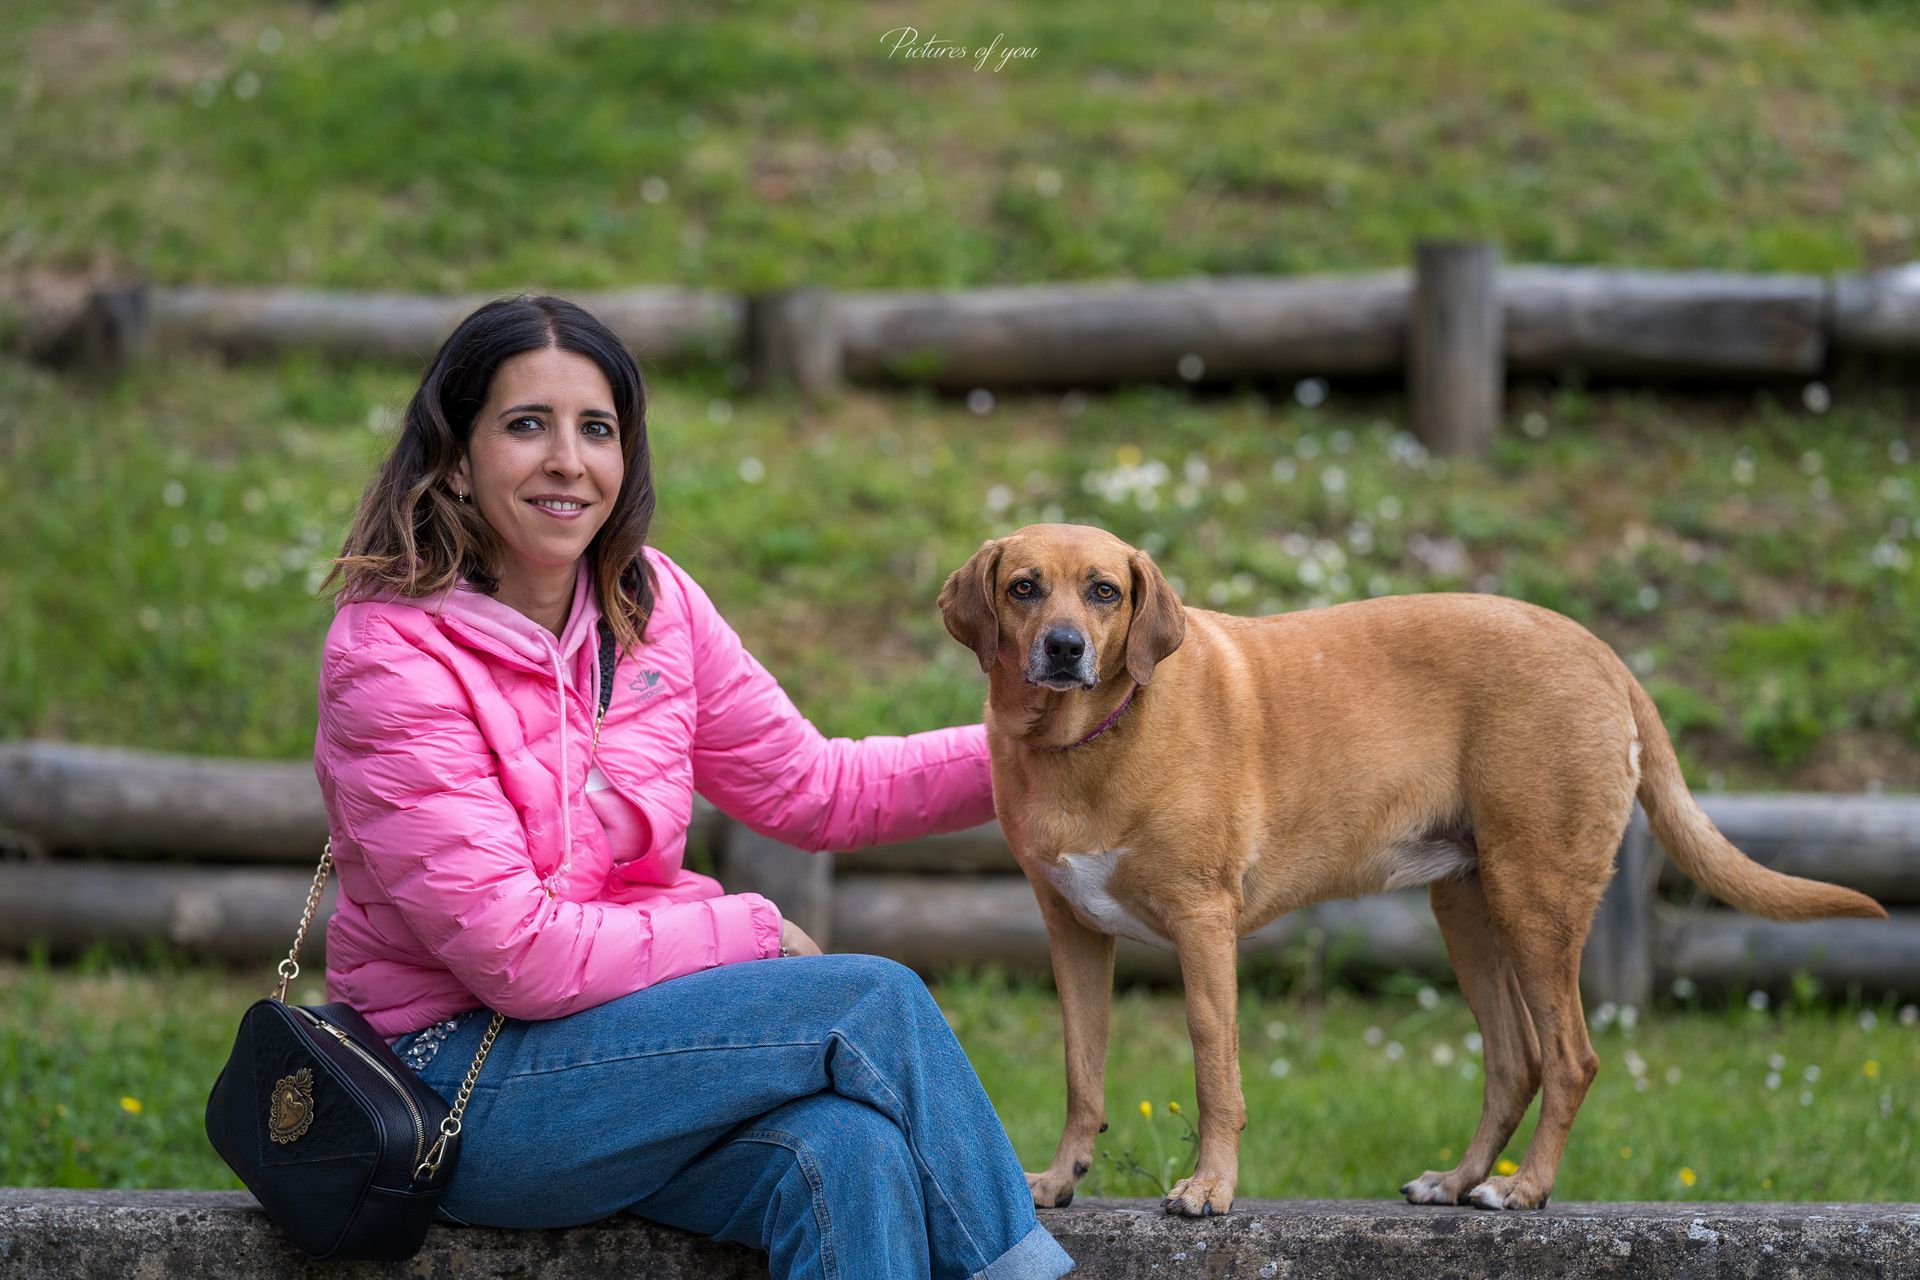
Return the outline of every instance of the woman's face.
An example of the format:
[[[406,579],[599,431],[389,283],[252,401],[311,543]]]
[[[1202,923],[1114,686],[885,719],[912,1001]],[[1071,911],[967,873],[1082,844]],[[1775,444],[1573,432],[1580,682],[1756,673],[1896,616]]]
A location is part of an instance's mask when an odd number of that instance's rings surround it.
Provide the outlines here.
[[[613,395],[607,378],[592,360],[571,352],[542,347],[506,359],[495,372],[487,400],[474,421],[465,457],[455,470],[454,488],[466,493],[506,546],[499,574],[501,597],[515,603],[570,591],[577,562],[608,517],[623,481],[624,463]]]

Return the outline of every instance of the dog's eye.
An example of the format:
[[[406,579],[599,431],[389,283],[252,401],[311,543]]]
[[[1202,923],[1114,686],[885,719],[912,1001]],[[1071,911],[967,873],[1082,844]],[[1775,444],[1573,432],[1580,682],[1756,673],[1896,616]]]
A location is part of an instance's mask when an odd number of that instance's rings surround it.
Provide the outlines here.
[[[1099,583],[1094,586],[1092,594],[1096,600],[1103,602],[1111,602],[1117,600],[1120,592],[1110,583]]]
[[[1013,598],[1020,599],[1032,598],[1036,589],[1034,583],[1030,580],[1022,579],[1013,583],[1009,589],[1009,593]]]

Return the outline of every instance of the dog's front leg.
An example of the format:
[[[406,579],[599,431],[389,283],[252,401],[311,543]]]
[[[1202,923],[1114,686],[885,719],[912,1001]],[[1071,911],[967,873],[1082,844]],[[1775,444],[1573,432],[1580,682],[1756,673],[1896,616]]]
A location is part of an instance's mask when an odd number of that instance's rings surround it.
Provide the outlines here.
[[[1077,1183],[1091,1165],[1097,1134],[1106,1129],[1104,1110],[1104,1066],[1107,1052],[1115,938],[1086,928],[1051,886],[1035,879],[1034,885],[1047,929],[1054,975],[1063,1015],[1067,1085],[1066,1122],[1052,1162],[1044,1172],[1026,1175],[1036,1207],[1064,1207],[1072,1201]]]
[[[1198,1110],[1198,1160],[1194,1175],[1177,1183],[1162,1204],[1168,1213],[1204,1217],[1228,1212],[1235,1194],[1239,1137],[1247,1118],[1241,1084],[1238,1041],[1235,913],[1230,903],[1174,921],[1172,935],[1181,965],[1189,1030],[1194,1056]]]

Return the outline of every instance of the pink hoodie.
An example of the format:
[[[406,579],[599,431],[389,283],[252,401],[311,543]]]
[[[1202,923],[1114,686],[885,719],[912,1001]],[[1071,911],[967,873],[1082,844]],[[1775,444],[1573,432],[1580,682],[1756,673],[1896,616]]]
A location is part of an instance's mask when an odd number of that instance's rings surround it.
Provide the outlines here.
[[[688,575],[650,547],[659,592],[644,644],[617,664],[614,693],[593,751],[599,680],[596,601],[583,563],[562,637],[464,584],[431,600],[362,600],[338,607],[322,653],[315,763],[328,814],[341,895],[327,930],[328,995],[358,1008],[382,1036],[400,1035],[479,1004],[525,1020],[561,1017],[687,972],[778,954],[781,915],[758,894],[725,895],[716,882],[681,867],[694,790],[754,830],[807,850],[846,849],[961,828],[992,817],[985,729],[975,724],[901,737],[827,740],[804,719]]]

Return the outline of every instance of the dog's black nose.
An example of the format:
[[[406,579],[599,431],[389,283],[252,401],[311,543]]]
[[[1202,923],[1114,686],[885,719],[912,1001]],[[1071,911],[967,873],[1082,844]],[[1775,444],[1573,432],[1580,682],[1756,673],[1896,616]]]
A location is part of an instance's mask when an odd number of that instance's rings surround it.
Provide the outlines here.
[[[1085,652],[1085,639],[1079,632],[1071,628],[1060,627],[1049,630],[1044,638],[1044,651],[1050,662],[1060,665],[1078,664]]]

